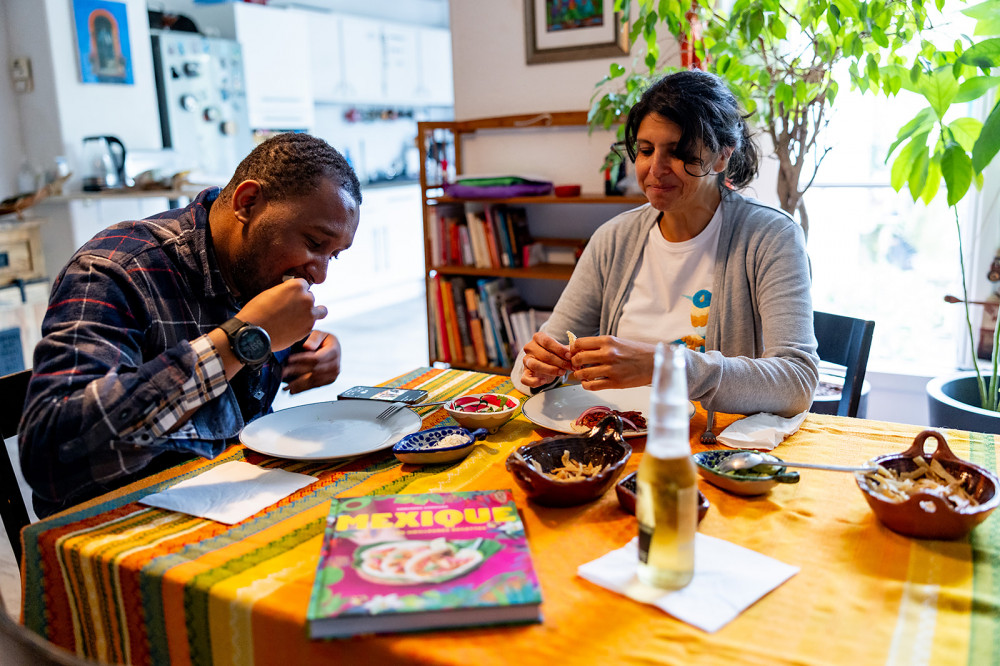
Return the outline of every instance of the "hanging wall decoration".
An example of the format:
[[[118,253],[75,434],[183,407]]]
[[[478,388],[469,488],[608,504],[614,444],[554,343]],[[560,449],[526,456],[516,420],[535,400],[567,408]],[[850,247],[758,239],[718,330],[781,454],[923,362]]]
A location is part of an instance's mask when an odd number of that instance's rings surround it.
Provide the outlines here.
[[[628,34],[628,22],[621,22],[621,12],[614,12],[615,0],[525,0],[526,64],[536,64],[619,56],[629,53]]]
[[[73,0],[73,4],[81,78],[83,83],[112,83],[129,85],[133,83],[133,76],[126,3],[101,0]]]

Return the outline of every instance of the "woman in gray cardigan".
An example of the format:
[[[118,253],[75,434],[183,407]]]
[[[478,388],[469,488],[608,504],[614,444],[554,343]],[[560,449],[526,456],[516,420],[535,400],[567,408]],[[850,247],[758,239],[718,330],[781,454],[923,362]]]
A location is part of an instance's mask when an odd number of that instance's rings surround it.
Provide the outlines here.
[[[802,229],[785,214],[733,191],[746,186],[757,173],[758,154],[738,103],[720,79],[701,70],[671,73],[650,87],[628,115],[624,144],[649,203],[620,215],[601,226],[590,240],[550,319],[519,354],[511,377],[517,389],[529,394],[570,374],[588,390],[649,385],[652,380],[654,345],[659,341],[685,343],[689,396],[711,411],[746,414],[766,411],[788,417],[809,408],[818,378],[808,262]]]

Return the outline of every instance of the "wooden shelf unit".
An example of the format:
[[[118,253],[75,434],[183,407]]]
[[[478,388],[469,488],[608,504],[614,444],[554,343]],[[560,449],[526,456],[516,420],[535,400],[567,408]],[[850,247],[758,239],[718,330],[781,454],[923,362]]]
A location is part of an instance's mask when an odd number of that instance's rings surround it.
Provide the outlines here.
[[[433,145],[440,145],[439,137],[444,134],[451,147],[455,175],[463,174],[463,138],[484,130],[502,130],[515,132],[520,129],[532,129],[562,127],[584,127],[588,125],[586,111],[504,116],[461,121],[418,121],[417,143],[420,159],[420,178],[424,232],[425,279],[427,291],[429,358],[432,363],[446,363],[452,367],[494,373],[508,373],[511,367],[488,363],[469,363],[467,359],[451,360],[440,358],[434,336],[438,325],[434,304],[436,277],[501,278],[558,281],[568,281],[574,269],[573,265],[544,263],[527,267],[501,267],[485,268],[467,265],[441,265],[432,254],[431,226],[436,221],[430,210],[437,206],[465,207],[467,203],[490,206],[499,204],[531,208],[538,205],[583,206],[598,204],[618,206],[623,210],[647,203],[643,195],[614,196],[586,192],[570,197],[558,197],[553,195],[500,198],[459,198],[445,195],[442,182],[429,182],[428,164],[434,161],[430,156]],[[534,236],[535,241],[559,245],[582,244],[587,239],[545,238]],[[591,234],[606,218],[593,219]],[[531,302],[530,294],[522,294],[527,302]],[[518,350],[511,350],[513,358]]]

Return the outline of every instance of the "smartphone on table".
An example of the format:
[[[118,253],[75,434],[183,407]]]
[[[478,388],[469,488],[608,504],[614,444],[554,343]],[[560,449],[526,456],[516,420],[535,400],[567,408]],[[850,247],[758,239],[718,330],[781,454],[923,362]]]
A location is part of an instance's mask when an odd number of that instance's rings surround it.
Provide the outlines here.
[[[425,390],[381,387],[363,386],[354,386],[337,395],[339,400],[349,400],[353,399],[364,400],[375,400],[395,402],[402,402],[406,404],[416,404],[424,400],[428,392]]]

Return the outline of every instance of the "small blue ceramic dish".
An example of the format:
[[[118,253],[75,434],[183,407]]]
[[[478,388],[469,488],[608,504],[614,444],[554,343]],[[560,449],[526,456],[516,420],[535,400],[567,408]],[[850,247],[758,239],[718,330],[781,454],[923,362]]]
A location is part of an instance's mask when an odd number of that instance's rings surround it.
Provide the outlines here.
[[[797,483],[800,477],[797,472],[788,470],[782,463],[781,459],[766,453],[760,453],[770,465],[760,465],[755,468],[724,473],[718,472],[718,466],[728,457],[740,452],[740,450],[714,450],[695,453],[693,457],[700,475],[711,484],[735,494],[751,496],[765,494],[778,483]]]
[[[405,436],[393,446],[393,453],[402,463],[419,464],[432,464],[450,462],[464,458],[471,452],[475,445],[477,440],[482,439],[489,432],[484,428],[480,428],[473,431],[457,426],[443,426],[421,431]],[[450,435],[457,435],[464,438],[463,443],[441,446],[441,441]]]

